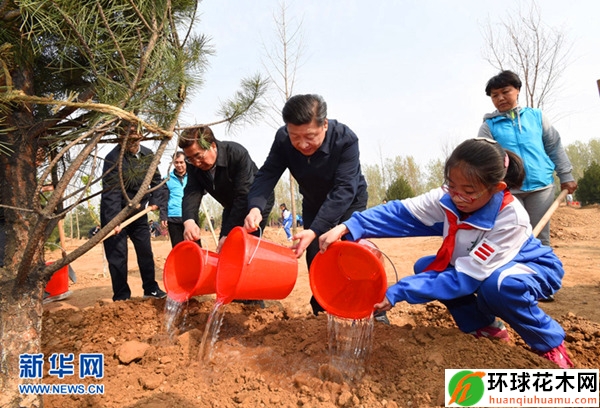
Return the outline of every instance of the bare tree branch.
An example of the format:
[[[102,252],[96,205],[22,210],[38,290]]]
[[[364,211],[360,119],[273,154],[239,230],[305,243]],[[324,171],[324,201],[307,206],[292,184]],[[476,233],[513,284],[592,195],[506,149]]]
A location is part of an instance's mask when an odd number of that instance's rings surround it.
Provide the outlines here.
[[[494,25],[489,20],[484,28],[484,38],[487,46],[484,52],[484,59],[492,66],[498,70],[512,70],[519,74],[523,82],[525,102],[526,106],[550,109],[553,96],[559,88],[559,81],[569,63],[572,44],[567,41],[565,33],[559,29],[552,28],[543,23],[540,8],[534,1],[526,12],[519,7],[519,11],[508,10],[507,16]]]

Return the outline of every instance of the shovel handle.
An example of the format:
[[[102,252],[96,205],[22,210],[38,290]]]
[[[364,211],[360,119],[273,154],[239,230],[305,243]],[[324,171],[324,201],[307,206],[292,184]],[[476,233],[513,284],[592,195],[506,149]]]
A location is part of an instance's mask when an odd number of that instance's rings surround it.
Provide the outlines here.
[[[537,236],[548,222],[554,212],[558,207],[560,202],[565,199],[566,195],[568,194],[568,190],[564,189],[555,200],[551,205],[547,211],[540,220],[533,230],[534,237],[538,237]]]
[[[142,211],[127,219],[119,225],[123,228],[130,224],[134,221],[145,215],[151,211],[153,211],[152,210],[151,206],[148,206]],[[110,233],[105,236],[100,242],[104,241],[115,234],[114,229],[110,232]]]

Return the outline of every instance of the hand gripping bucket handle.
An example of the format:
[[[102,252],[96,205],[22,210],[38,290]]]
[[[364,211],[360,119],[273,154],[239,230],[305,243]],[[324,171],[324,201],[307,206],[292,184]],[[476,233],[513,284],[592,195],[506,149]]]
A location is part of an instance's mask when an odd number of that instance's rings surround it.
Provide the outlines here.
[[[371,242],[367,240],[359,240],[358,242],[346,241],[338,241],[330,245],[324,253],[317,253],[311,265],[309,277],[311,289],[315,298],[322,307],[330,314],[349,319],[360,319],[369,317],[374,310],[373,306],[384,298],[387,287],[387,277],[382,259],[384,254]]]
[[[184,302],[194,296],[216,293],[216,274],[219,257],[217,253],[202,249],[196,242],[190,241],[182,241],[172,248],[165,262],[163,274],[163,282],[167,293],[170,298],[178,302]]]
[[[295,254],[290,248],[250,235],[241,227],[236,227],[229,232],[219,254],[219,261],[217,269],[217,281],[216,285],[217,301],[226,304],[236,299],[245,300],[282,300],[290,294],[296,282],[298,271],[298,264]]]

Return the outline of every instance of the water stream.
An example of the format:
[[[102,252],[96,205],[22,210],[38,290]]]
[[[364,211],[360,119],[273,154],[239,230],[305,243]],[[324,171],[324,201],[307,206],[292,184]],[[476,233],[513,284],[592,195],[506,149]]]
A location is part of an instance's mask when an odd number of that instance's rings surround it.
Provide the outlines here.
[[[170,340],[173,340],[175,336],[183,327],[185,323],[186,314],[183,315],[183,320],[178,326],[177,324],[182,314],[184,307],[188,302],[183,303],[174,300],[169,297],[167,297],[165,304],[165,330],[168,335]]]
[[[330,365],[341,372],[347,381],[355,381],[361,379],[365,372],[366,362],[370,355],[372,348],[372,338],[374,323],[373,316],[362,319],[348,319],[328,314],[328,341],[330,360]]]
[[[223,302],[217,299],[209,316],[206,325],[200,345],[199,356],[200,361],[204,363],[209,363],[212,359],[214,351],[214,346],[218,338],[224,315]]]

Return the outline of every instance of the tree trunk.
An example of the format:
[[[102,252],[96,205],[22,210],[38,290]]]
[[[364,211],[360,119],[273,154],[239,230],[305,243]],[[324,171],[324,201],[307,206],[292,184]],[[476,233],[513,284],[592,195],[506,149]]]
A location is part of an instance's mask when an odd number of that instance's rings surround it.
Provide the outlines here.
[[[0,406],[8,408],[19,407],[42,407],[42,400],[40,395],[32,395],[20,394],[18,385],[24,383],[39,383],[40,379],[32,380],[20,379],[20,354],[36,354],[41,352],[41,335],[42,315],[41,284],[34,282],[28,282],[27,287],[15,288],[15,280],[5,279],[8,274],[3,273],[0,285],[0,398]]]
[[[20,105],[5,117],[5,128],[9,130],[2,134],[3,141],[13,150],[11,154],[0,154],[0,187],[2,191],[2,204],[9,206],[4,208],[5,218],[6,242],[4,268],[0,268],[0,407],[41,407],[41,396],[20,394],[18,384],[28,381],[40,381],[20,379],[19,355],[41,353],[42,289],[51,276],[51,271],[44,267],[44,244],[48,231],[57,223],[44,218],[39,212],[32,210],[39,206],[39,193],[36,189],[36,162],[37,144],[32,141],[28,133],[35,123],[32,106]],[[13,72],[13,82],[16,88],[28,93],[32,91],[31,72],[25,69]]]

